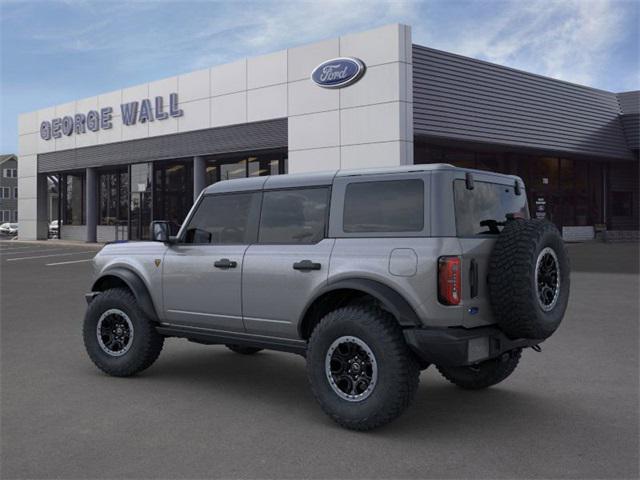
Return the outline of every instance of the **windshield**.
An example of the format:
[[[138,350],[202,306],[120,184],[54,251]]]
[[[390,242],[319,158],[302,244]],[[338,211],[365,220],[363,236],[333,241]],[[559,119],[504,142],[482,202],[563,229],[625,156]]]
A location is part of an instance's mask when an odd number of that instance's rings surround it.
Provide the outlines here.
[[[514,186],[476,181],[472,190],[466,188],[465,180],[454,180],[454,191],[457,235],[462,237],[479,235],[498,234],[502,227],[501,223],[505,221],[508,214],[523,218],[529,218],[526,196],[523,191],[520,195],[516,195]]]

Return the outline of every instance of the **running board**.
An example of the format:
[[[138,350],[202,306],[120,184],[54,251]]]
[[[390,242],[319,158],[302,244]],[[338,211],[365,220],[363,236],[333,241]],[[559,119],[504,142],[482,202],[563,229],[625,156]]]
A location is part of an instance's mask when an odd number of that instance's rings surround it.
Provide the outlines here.
[[[212,345],[213,344],[233,344],[274,350],[298,354],[304,356],[306,355],[307,344],[305,341],[253,335],[240,333],[229,332],[177,325],[159,324],[156,328],[157,332],[164,336],[171,337],[185,338],[193,342]]]

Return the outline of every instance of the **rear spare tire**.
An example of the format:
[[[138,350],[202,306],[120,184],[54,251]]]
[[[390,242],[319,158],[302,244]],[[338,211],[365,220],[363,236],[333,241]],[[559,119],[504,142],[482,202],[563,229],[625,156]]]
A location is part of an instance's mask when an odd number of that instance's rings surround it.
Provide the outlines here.
[[[546,339],[557,329],[565,313],[569,297],[570,271],[568,258],[563,241],[559,232],[553,224],[545,220],[535,219],[515,219],[507,221],[497,240],[490,258],[488,280],[490,299],[493,313],[500,328],[508,336],[512,338]]]

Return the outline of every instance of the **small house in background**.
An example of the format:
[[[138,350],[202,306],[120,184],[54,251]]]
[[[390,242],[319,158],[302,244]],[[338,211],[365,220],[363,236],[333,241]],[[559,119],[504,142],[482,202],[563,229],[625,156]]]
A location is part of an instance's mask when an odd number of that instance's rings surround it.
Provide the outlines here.
[[[1,171],[0,180],[0,223],[16,223],[18,220],[18,189],[17,156],[14,154],[4,154],[0,156],[0,167]]]

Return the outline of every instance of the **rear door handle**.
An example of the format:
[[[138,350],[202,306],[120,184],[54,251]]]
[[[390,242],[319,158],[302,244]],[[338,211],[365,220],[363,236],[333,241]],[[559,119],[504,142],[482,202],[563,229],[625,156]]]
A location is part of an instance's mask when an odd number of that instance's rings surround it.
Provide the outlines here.
[[[322,264],[313,262],[310,260],[302,260],[302,261],[294,263],[293,265],[293,269],[298,270],[304,271],[313,270],[319,270],[321,269],[321,265]]]
[[[223,269],[236,268],[237,266],[237,262],[235,261],[231,261],[227,258],[223,258],[214,262],[214,266],[217,268]]]

